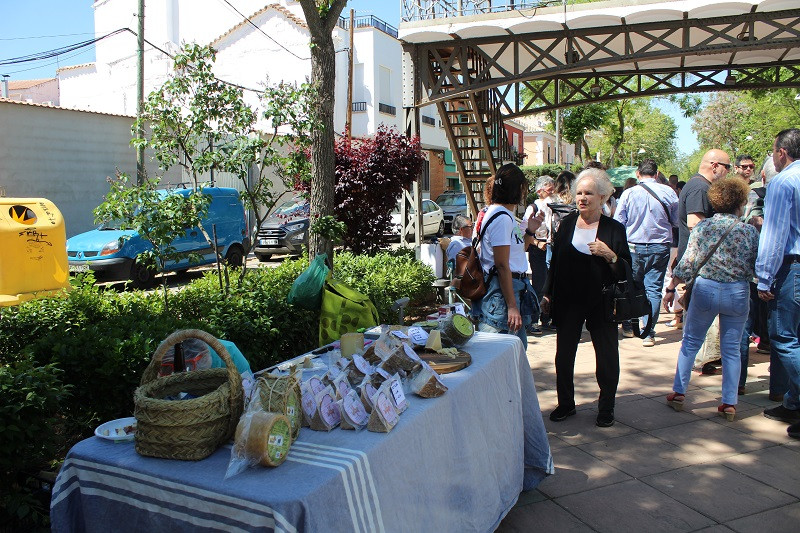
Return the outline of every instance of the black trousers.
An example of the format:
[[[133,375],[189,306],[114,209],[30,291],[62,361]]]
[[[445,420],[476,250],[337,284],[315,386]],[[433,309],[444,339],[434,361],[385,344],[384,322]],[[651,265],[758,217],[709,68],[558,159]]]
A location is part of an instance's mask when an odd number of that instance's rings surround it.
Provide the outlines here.
[[[613,410],[620,372],[618,342],[618,324],[608,322],[603,319],[601,306],[597,305],[587,308],[585,302],[570,302],[567,308],[559,308],[557,328],[557,348],[555,360],[557,383],[558,405],[569,409],[575,406],[574,393],[574,370],[577,348],[585,321],[589,330],[596,357],[596,379],[600,389],[598,408],[600,412]]]

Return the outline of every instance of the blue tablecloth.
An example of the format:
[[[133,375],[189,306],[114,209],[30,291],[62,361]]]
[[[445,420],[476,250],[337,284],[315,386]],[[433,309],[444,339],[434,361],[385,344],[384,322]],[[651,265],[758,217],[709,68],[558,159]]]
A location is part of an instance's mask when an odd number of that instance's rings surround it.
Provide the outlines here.
[[[508,335],[478,334],[463,348],[471,354],[474,362],[467,369],[441,377],[449,389],[444,396],[430,400],[408,395],[410,406],[390,434],[347,431],[338,428],[326,433],[303,428],[286,461],[277,468],[254,468],[224,481],[231,445],[225,446],[203,461],[193,462],[173,461],[138,456],[132,443],[114,443],[95,437],[82,441],[70,451],[54,486],[51,508],[52,531],[270,531],[493,531],[515,503],[521,490],[533,489],[547,475],[553,473],[553,464],[531,372],[518,337]]]

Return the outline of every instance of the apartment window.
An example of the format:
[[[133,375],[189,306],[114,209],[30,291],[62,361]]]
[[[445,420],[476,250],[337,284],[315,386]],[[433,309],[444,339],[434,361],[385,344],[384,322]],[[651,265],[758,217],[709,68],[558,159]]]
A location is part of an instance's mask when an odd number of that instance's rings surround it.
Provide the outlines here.
[[[512,135],[512,143],[514,148],[519,151],[520,150],[519,135],[516,131]]]
[[[390,69],[384,66],[379,66],[379,70],[378,74],[379,80],[378,87],[379,93],[379,102],[388,106],[393,106],[394,103],[392,91],[392,82],[391,84],[392,73]]]

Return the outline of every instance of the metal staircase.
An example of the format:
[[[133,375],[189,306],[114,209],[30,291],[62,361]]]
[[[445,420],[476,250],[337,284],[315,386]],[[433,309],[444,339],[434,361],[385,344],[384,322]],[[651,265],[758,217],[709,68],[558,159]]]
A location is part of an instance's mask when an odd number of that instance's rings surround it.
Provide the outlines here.
[[[486,180],[505,162],[513,161],[519,163],[517,153],[509,147],[497,93],[493,88],[458,96],[438,102],[437,106],[453,155],[462,187],[468,194],[467,199],[470,210],[474,217],[484,204],[483,192]],[[454,48],[440,48],[429,54],[430,79],[435,80],[444,94],[453,87],[452,81],[443,78],[445,69],[450,75],[469,76],[471,83],[486,79],[489,75],[485,59],[470,48],[460,57],[451,57]]]

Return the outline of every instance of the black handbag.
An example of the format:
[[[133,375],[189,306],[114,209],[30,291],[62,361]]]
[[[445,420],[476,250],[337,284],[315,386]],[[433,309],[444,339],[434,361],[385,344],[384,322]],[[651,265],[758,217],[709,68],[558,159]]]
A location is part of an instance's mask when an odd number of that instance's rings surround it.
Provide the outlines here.
[[[652,308],[643,284],[634,280],[630,264],[625,259],[620,259],[624,266],[626,273],[626,279],[615,282],[603,288],[602,295],[606,321],[618,323],[630,320],[636,336],[643,339],[649,335],[653,326]],[[639,323],[639,318],[646,315],[648,319],[644,330],[640,332]]]

